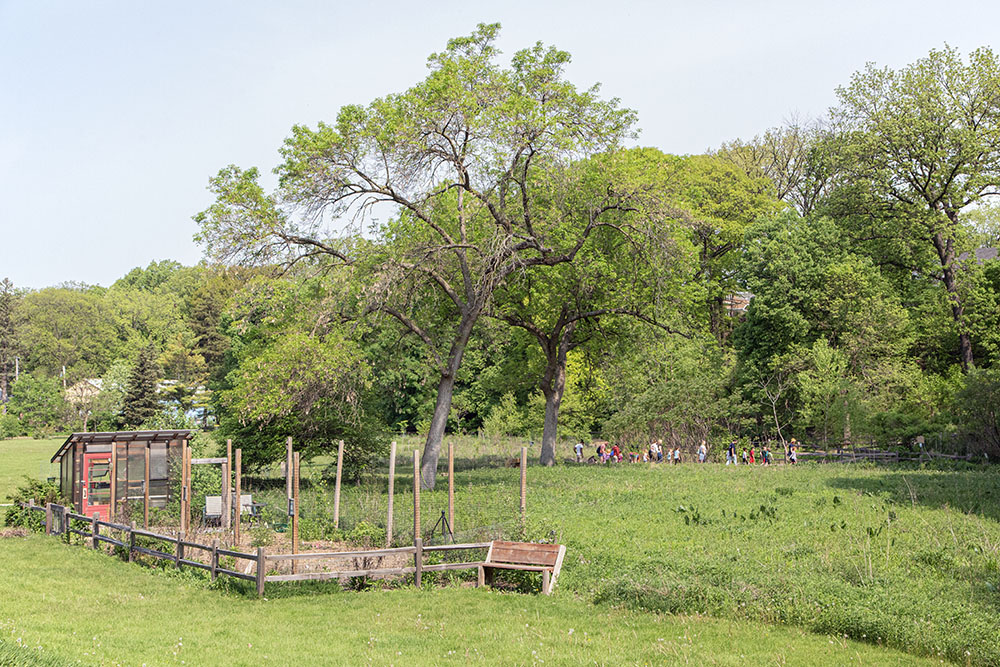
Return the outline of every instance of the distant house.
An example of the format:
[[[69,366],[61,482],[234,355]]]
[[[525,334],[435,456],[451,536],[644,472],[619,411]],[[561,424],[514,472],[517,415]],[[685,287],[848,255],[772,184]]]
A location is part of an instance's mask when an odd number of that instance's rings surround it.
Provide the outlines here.
[[[723,304],[727,312],[730,316],[737,317],[744,315],[754,295],[749,292],[736,292],[726,296],[723,300]]]
[[[987,261],[996,260],[1000,254],[1000,249],[984,246],[975,249],[972,253],[966,252],[959,255],[956,261],[963,263],[974,257],[977,264],[982,264]]]
[[[104,381],[100,378],[92,378],[79,381],[66,389],[65,396],[66,400],[75,406],[79,406],[90,403],[102,390]]]

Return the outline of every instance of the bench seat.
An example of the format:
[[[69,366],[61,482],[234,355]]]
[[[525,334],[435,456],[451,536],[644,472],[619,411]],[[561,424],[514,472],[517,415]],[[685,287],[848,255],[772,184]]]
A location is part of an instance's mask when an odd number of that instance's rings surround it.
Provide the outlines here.
[[[562,565],[566,549],[565,545],[498,541],[492,541],[485,560],[478,568],[478,585],[492,584],[494,570],[499,569],[538,572],[542,573],[542,592],[547,595],[551,594]]]

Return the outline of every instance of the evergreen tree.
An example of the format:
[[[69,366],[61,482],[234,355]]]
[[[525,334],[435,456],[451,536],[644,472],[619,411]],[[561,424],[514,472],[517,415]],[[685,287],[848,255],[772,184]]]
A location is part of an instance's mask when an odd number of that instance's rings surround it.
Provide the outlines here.
[[[156,396],[158,371],[155,362],[155,352],[152,343],[141,350],[130,374],[123,402],[121,415],[122,423],[127,427],[136,428],[154,416],[159,409],[159,403]]]

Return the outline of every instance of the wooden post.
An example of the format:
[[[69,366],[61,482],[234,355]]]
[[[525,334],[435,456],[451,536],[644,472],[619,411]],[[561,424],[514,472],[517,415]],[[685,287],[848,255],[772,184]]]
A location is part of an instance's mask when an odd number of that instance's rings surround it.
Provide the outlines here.
[[[344,446],[344,441],[340,439],[338,446],[337,462],[335,486],[334,505],[334,525],[335,529],[339,528],[339,521],[341,486],[343,458]]]
[[[181,465],[180,514],[180,525],[179,529],[182,533],[185,529],[184,521],[185,513],[185,504],[187,484],[186,474],[187,448],[187,441],[183,440],[181,450]]]
[[[117,513],[117,443],[111,442],[111,449],[110,494],[110,503],[109,518],[114,523]]]
[[[227,438],[226,449],[226,463],[223,468],[223,483],[222,487],[223,497],[223,530],[227,532],[231,529],[232,503],[232,491],[231,487],[232,479],[232,440]]]
[[[526,477],[527,455],[527,447],[522,447],[521,452],[520,465],[521,469],[520,490],[520,508],[522,531],[523,531],[526,525]]]
[[[418,536],[414,542],[416,549],[414,556],[415,570],[415,584],[417,588],[420,588],[422,584],[422,565],[423,556],[422,539]]]
[[[211,575],[211,580],[214,581],[217,577],[218,562],[219,562],[218,554],[219,540],[214,538],[212,542],[211,559],[211,567],[210,571]]]
[[[286,464],[285,468],[286,474],[286,501],[292,499],[292,482],[293,450],[292,437],[288,436],[286,442]]]
[[[235,504],[234,541],[235,545],[238,547],[240,543],[241,512],[242,508],[241,499],[241,458],[242,452],[241,448],[237,448],[235,454]]]
[[[51,535],[52,531],[52,522],[53,516],[52,503],[47,503],[45,509],[45,535]]]
[[[186,448],[186,490],[185,513],[185,533],[191,532],[191,499],[192,484],[191,480],[192,474],[192,451],[189,445]]]
[[[61,511],[61,527],[66,543],[70,545],[71,537],[69,518],[67,516],[67,508],[64,506],[62,506]]]
[[[149,491],[150,479],[150,464],[151,444],[148,440],[145,444],[144,453],[144,519],[143,523],[144,529],[148,530],[149,524],[150,490]]]
[[[292,489],[293,493],[292,506],[292,553],[295,554],[299,553],[299,516],[300,512],[299,497],[300,453],[294,451],[293,458],[293,484]],[[292,574],[297,573],[297,569],[298,561],[292,560]]]
[[[420,479],[419,456],[419,452],[414,449],[413,458],[413,502],[414,510],[413,517],[414,539],[420,539],[421,535],[420,530]]]
[[[133,562],[134,558],[135,541],[134,526],[134,522],[130,521],[128,533],[128,562]]]
[[[449,531],[452,542],[454,543],[454,533],[455,527],[454,520],[454,446],[453,442],[449,442],[448,449],[448,513]]]
[[[387,527],[386,548],[390,548],[392,543],[393,533],[393,515],[394,493],[394,486],[396,451],[396,442],[392,441],[390,449],[388,491]]]
[[[92,543],[92,548],[96,550],[99,548],[99,541],[98,537],[99,533],[98,518],[99,514],[95,512],[92,517],[91,527]]]
[[[262,597],[264,592],[265,577],[266,569],[266,561],[263,547],[257,547],[257,553],[256,576],[256,587],[258,597]]]

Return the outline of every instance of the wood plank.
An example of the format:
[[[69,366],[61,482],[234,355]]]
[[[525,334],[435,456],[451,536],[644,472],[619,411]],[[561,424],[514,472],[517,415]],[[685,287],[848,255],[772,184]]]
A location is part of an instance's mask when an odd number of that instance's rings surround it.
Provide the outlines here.
[[[187,559],[179,559],[180,564],[184,565],[198,568],[206,570],[211,570],[211,566],[207,564],[203,563],[199,561],[195,561]]]
[[[213,458],[203,458],[191,459],[191,465],[210,464],[219,464],[226,463],[227,459],[224,457],[217,457]]]
[[[491,563],[501,563],[535,565],[554,566],[558,558],[558,551],[546,552],[540,552],[517,549],[499,548],[494,548],[492,556],[488,562]]]
[[[425,546],[423,549],[425,552],[440,551],[465,550],[474,549],[488,549],[492,543],[489,542],[485,542],[481,543],[452,544],[444,545]]]
[[[521,564],[489,562],[484,562],[484,566],[491,568],[514,570],[519,570],[541,572],[547,570],[551,571],[554,567],[550,566],[528,565]]]
[[[250,575],[243,573],[235,571],[222,568],[217,568],[216,573],[237,578],[249,581],[256,581],[255,575]]]
[[[266,556],[268,561],[302,560],[311,559],[344,557],[343,558],[384,556],[390,555],[405,554],[412,554],[416,552],[416,546],[407,546],[388,549],[359,551],[333,552],[323,552],[292,554],[270,554]]]
[[[283,575],[273,575],[265,577],[267,582],[293,581],[322,580],[368,576],[388,576],[413,574],[417,571],[415,567],[401,567],[399,568],[385,568],[362,570],[332,571],[328,572],[318,572]]]
[[[173,560],[175,555],[143,547],[135,546],[134,551],[138,553],[153,557],[169,560]]]

